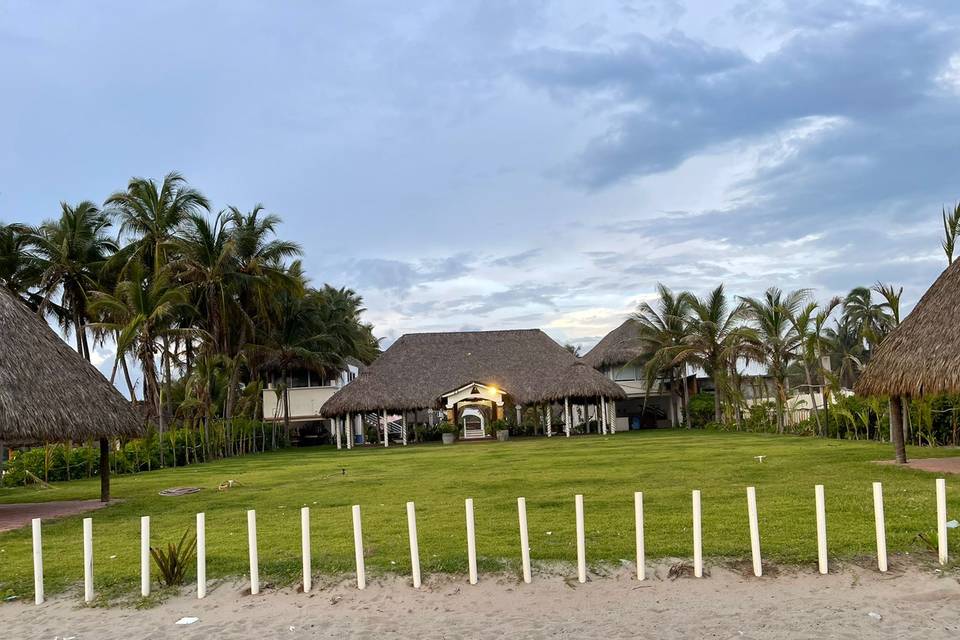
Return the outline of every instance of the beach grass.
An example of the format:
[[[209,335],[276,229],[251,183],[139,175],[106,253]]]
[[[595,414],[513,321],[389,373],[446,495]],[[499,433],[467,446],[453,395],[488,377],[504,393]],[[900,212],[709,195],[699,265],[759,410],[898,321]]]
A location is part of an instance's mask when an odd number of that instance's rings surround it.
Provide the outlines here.
[[[702,490],[704,555],[708,558],[750,558],[745,487],[756,486],[762,551],[766,561],[814,566],[816,559],[814,484],[825,484],[830,557],[850,560],[872,556],[875,542],[871,482],[883,481],[888,551],[936,558],[918,534],[936,542],[934,474],[874,463],[892,457],[890,445],[771,435],[662,430],[595,436],[384,448],[370,447],[338,452],[331,447],[294,449],[113,479],[113,495],[121,502],[93,513],[96,588],[108,598],[139,594],[139,516],[151,515],[153,544],[176,541],[194,525],[196,512],[206,512],[208,576],[211,580],[245,575],[247,571],[246,509],[257,510],[261,582],[291,585],[300,579],[300,507],[311,507],[314,572],[349,575],[354,569],[351,505],[361,504],[368,575],[409,572],[405,502],[416,502],[422,571],[466,573],[465,497],[475,499],[479,571],[518,570],[519,550],[516,497],[526,497],[533,562],[575,562],[574,494],[585,496],[587,557],[591,566],[634,559],[633,491],[644,491],[647,554],[650,559],[692,556],[691,489]],[[46,591],[52,594],[82,583],[82,516],[43,524]],[[28,598],[33,590],[30,527],[0,535],[0,595]],[[99,486],[97,479],[56,484],[54,489],[16,488],[0,490],[0,503],[96,498]],[[960,509],[959,484],[948,479],[948,514],[953,518]],[[199,494],[161,498],[159,490],[183,486],[200,487]],[[956,449],[910,449],[914,457],[960,455]],[[222,493],[216,487],[229,479],[240,484]]]

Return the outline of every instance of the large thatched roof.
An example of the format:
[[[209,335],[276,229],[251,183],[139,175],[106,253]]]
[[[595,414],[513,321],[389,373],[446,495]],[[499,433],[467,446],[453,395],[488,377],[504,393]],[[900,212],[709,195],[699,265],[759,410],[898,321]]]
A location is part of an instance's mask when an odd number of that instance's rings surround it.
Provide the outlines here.
[[[941,393],[960,393],[960,261],[956,261],[944,271],[923,296],[912,311],[882,342],[868,364],[855,386],[856,393],[863,395],[908,395],[916,397]]]
[[[474,382],[495,386],[512,397],[518,404],[529,404],[573,398],[594,398],[602,396],[614,399],[625,397],[619,386],[587,366],[540,330],[496,331],[407,334],[401,337],[354,381],[336,393],[322,406],[322,414],[329,417],[355,412],[414,409],[436,407],[444,393]]]
[[[632,319],[627,319],[618,327],[609,333],[594,346],[582,359],[586,364],[597,369],[622,366],[633,361],[642,356],[644,351],[638,337],[637,323]]]
[[[103,376],[96,368],[78,355],[41,319],[1,286],[0,288],[0,441],[8,443],[29,443],[47,441],[80,440],[140,434],[142,421],[130,404]]]

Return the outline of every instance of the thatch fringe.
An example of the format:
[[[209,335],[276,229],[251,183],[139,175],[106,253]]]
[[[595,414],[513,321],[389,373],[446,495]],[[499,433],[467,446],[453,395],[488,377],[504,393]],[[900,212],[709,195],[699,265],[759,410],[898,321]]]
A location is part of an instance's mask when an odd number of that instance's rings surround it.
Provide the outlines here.
[[[104,437],[135,436],[141,434],[143,422],[126,399],[107,381],[101,373],[66,344],[42,319],[32,312],[13,295],[0,286],[0,441],[11,444],[74,440],[79,441]]]
[[[883,340],[855,385],[856,393],[862,395],[906,395],[915,397],[945,393],[960,393],[960,261],[956,261],[943,272],[923,296],[909,315]]]
[[[540,330],[495,331],[408,334],[401,337],[355,380],[332,396],[322,407],[322,416],[331,417],[352,413],[438,408],[443,394],[471,383],[480,383],[495,386],[505,392],[516,402],[523,405],[560,401],[564,398],[624,398],[624,393],[618,385],[583,363]]]
[[[582,361],[596,369],[622,366],[641,358],[645,353],[638,334],[638,324],[632,319],[627,319],[618,327],[605,336],[586,354],[582,357]]]

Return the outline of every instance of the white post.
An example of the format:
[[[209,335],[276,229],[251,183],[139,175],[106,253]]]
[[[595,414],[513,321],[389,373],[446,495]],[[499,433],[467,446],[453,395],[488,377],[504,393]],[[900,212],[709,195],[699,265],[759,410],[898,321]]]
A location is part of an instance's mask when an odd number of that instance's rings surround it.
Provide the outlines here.
[[[693,490],[692,494],[693,512],[693,518],[694,572],[695,577],[702,577],[703,573],[702,544],[701,491],[699,490]]]
[[[605,398],[601,397],[600,400],[601,425],[602,433],[606,436],[608,429],[607,403]]]
[[[84,601],[88,603],[94,600],[93,560],[93,535],[92,518],[83,518],[83,552],[84,574]]]
[[[34,578],[35,602],[38,605],[44,603],[44,583],[43,570],[42,547],[41,520],[38,517],[31,520],[32,530],[33,556]]]
[[[615,401],[610,400],[612,401],[608,401],[608,431],[609,435],[615,434],[616,430],[616,405]]]
[[[571,413],[570,409],[569,398],[565,398],[564,401],[565,430],[565,436],[570,438],[571,432]]]
[[[403,428],[402,439],[402,445],[405,446],[408,444],[407,426],[406,417],[406,410],[401,413],[402,430]]]
[[[524,497],[517,498],[522,565],[523,577],[524,582],[528,584],[531,582],[530,548],[529,543],[526,506]]]
[[[751,550],[754,575],[758,577],[762,576],[762,563],[760,547],[760,542],[755,487],[750,486],[746,488],[747,498],[749,526],[751,545]]]
[[[342,422],[343,418],[339,416],[331,419],[331,423],[332,427],[335,432],[335,437],[336,447],[337,451],[342,449]]]
[[[308,593],[312,587],[312,563],[310,527],[310,511],[309,507],[301,507],[301,540],[302,554],[303,576],[303,592]]]
[[[887,572],[887,558],[885,532],[884,513],[882,487],[881,482],[873,482],[873,491],[877,548],[878,569],[882,572]]]
[[[945,479],[941,478],[936,479],[937,518],[938,552],[940,565],[948,563],[948,544],[946,520],[947,516]]]
[[[823,485],[817,484],[815,488],[816,514],[817,545],[818,549],[818,565],[819,573],[825,575],[828,573],[827,539],[824,489]]]
[[[578,493],[575,497],[576,525],[576,532],[578,580],[581,584],[586,582],[585,534],[583,496]]]
[[[521,422],[522,416],[522,408],[520,405],[516,405],[515,409],[516,411],[516,422],[517,426],[519,426]]]
[[[476,545],[476,539],[474,517],[474,506],[472,497],[465,500],[466,522],[467,534],[468,556],[469,582],[473,585],[477,584],[477,568]]]
[[[412,573],[412,579],[414,588],[420,588],[421,584],[421,574],[416,520],[415,507],[414,502],[407,502],[406,505],[407,512],[408,530],[410,550]]]
[[[201,512],[196,514],[197,563],[197,596],[199,600],[206,596],[206,550],[205,527],[205,514]]]
[[[383,410],[382,418],[383,420],[383,443],[384,447],[389,447],[389,426],[387,412],[386,410]]]
[[[348,412],[346,420],[347,423],[345,427],[346,447],[349,450],[353,448],[353,444],[355,437],[355,424],[353,418],[353,414],[349,413]]]
[[[552,436],[552,405],[549,403],[547,403],[546,408],[547,415],[546,416],[546,434],[548,438]]]
[[[365,589],[366,585],[363,542],[362,535],[361,514],[360,505],[353,505],[352,509],[353,521],[355,556],[357,576],[357,586],[360,590]]]
[[[249,561],[250,569],[250,587],[251,595],[257,595],[259,592],[259,578],[258,557],[257,540],[256,517],[255,510],[247,510],[248,536]]]
[[[635,492],[635,526],[636,548],[637,579],[641,581],[645,580],[645,548],[644,531],[643,508],[643,496],[642,492]]]
[[[151,583],[150,572],[150,516],[141,516],[141,543],[140,547],[141,571],[141,594],[143,598],[149,596]]]

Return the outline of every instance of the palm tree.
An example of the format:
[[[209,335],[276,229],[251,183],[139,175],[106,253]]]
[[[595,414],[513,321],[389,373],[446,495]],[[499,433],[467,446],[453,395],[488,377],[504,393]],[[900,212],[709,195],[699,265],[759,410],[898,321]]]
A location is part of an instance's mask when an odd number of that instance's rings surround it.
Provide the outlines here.
[[[841,304],[841,299],[833,298],[822,310],[816,302],[810,302],[791,318],[798,341],[798,357],[804,371],[810,402],[817,425],[817,433],[824,436],[824,428],[814,394],[814,381],[813,370],[817,370],[822,377],[821,364],[821,354],[825,345],[825,341],[823,332],[825,323],[835,308]],[[822,391],[821,395],[826,408],[826,393]]]
[[[842,388],[852,389],[859,371],[863,368],[867,355],[863,341],[852,321],[849,317],[843,315],[839,318],[835,319],[834,326],[824,330],[824,336],[831,362],[836,361],[838,365],[837,374],[837,381]]]
[[[56,292],[60,292],[60,304],[52,308],[63,329],[74,331],[77,350],[87,361],[91,359],[86,327],[89,322],[88,301],[91,294],[101,287],[101,272],[108,258],[118,250],[116,243],[106,234],[111,225],[109,218],[92,202],[84,201],[72,206],[61,202],[61,217],[54,221],[46,221],[31,233],[30,238],[41,273],[38,285],[46,303]]]
[[[800,306],[808,295],[808,290],[804,289],[793,291],[785,295],[779,288],[772,287],[767,290],[762,298],[746,297],[742,299],[756,331],[757,341],[754,345],[760,360],[766,365],[768,374],[773,379],[777,394],[776,403],[778,433],[783,433],[785,427],[784,408],[787,398],[787,370],[791,360],[795,358],[799,340],[791,318],[797,315]]]
[[[20,298],[35,310],[42,300],[31,290],[38,286],[42,270],[38,260],[32,251],[31,230],[26,224],[6,224],[0,223],[0,285]]]
[[[637,324],[639,344],[647,355],[644,370],[647,390],[647,394],[658,380],[666,374],[671,383],[671,415],[675,413],[676,399],[684,399],[684,413],[687,413],[685,374],[683,380],[682,396],[679,395],[677,381],[680,376],[677,365],[676,359],[688,331],[690,312],[690,296],[686,294],[675,294],[667,287],[658,282],[657,289],[659,297],[656,308],[645,302],[639,305],[637,311],[632,317]],[[679,422],[674,416],[673,421],[675,427]]]
[[[845,316],[849,319],[859,336],[866,344],[870,356],[889,331],[892,325],[892,317],[888,309],[889,305],[886,301],[881,303],[875,302],[872,296],[873,289],[865,287],[855,287],[846,297],[843,304]],[[897,300],[897,312],[899,315],[899,300]]]
[[[942,214],[944,233],[944,238],[941,244],[947,258],[948,265],[953,263],[957,237],[960,236],[960,203],[957,203],[954,209],[948,214],[945,208],[942,208]]]
[[[675,350],[674,362],[685,362],[701,368],[715,381],[714,407],[716,423],[722,422],[721,390],[729,386],[728,371],[731,361],[736,362],[740,355],[739,348],[750,331],[739,324],[746,308],[742,302],[731,308],[722,283],[702,299],[687,293],[688,304],[692,313],[680,346]]]

